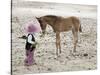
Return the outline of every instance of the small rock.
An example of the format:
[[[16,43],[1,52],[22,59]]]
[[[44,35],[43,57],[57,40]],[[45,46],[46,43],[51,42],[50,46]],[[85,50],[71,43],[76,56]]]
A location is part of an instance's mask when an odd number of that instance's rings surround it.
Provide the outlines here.
[[[47,53],[49,51],[44,51]]]
[[[51,68],[46,69],[49,71],[51,71]]]
[[[40,54],[40,52],[36,52],[39,54]]]
[[[66,56],[67,60],[68,59],[70,58]]]
[[[41,55],[37,55],[37,57],[41,57]]]
[[[84,56],[88,56],[88,54],[86,53],[84,54],[82,55]]]
[[[88,68],[88,70],[91,70],[91,68]]]
[[[51,57],[47,58],[50,59],[51,59]]]
[[[17,69],[15,70],[12,71],[14,72],[19,71]]]
[[[56,60],[58,58],[53,58]]]
[[[37,69],[40,70],[40,68]]]
[[[95,56],[90,56],[93,57]]]
[[[66,45],[65,41],[63,44]]]

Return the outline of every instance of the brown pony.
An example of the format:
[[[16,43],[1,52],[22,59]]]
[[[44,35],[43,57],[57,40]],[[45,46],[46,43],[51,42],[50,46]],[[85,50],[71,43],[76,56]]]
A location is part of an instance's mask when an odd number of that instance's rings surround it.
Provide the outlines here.
[[[65,18],[59,16],[49,15],[45,15],[47,16],[43,16],[39,18],[37,18],[40,24],[43,34],[45,34],[45,32],[47,24],[49,24],[53,29],[56,34],[56,46],[57,50],[56,53],[58,56],[58,50],[59,48],[59,53],[61,53],[60,37],[60,32],[62,32],[72,30],[74,42],[74,52],[76,52],[76,47],[78,40],[78,33],[79,31],[82,32],[81,27],[80,20],[76,17],[73,16]]]

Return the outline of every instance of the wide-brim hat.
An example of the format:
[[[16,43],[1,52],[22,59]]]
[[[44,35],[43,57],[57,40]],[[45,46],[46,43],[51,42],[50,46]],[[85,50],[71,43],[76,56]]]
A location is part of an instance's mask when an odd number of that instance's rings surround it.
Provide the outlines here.
[[[29,33],[33,33],[36,32],[34,33],[41,32],[42,31],[40,25],[40,24],[37,20],[36,18],[30,21],[25,24],[25,29],[24,27],[25,31],[25,32]]]

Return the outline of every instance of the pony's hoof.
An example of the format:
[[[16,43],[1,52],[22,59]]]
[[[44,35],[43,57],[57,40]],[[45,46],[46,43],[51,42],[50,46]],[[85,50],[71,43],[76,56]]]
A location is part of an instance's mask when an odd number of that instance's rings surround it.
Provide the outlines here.
[[[63,52],[60,51],[59,53],[61,54]]]
[[[36,61],[34,64],[33,62],[33,65],[37,65]]]

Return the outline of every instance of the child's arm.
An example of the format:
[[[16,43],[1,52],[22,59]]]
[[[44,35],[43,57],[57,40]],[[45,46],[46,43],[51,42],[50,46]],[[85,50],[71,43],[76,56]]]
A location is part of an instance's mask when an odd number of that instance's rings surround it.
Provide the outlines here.
[[[28,38],[28,42],[32,44],[35,44],[34,40],[33,42],[32,39],[32,35],[29,35]]]

